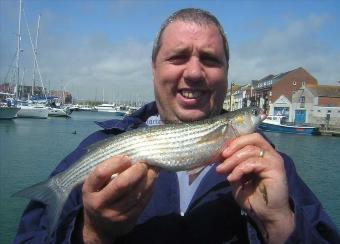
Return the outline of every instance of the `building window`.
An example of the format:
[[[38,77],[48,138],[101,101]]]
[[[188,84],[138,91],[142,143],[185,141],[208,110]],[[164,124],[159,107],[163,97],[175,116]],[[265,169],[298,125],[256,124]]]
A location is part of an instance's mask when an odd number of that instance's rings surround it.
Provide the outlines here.
[[[302,103],[306,102],[305,101],[305,96],[300,96],[299,98],[299,102]]]
[[[331,113],[331,110],[328,110],[327,113]]]
[[[302,81],[302,86],[305,86],[305,81]]]
[[[322,110],[318,110],[319,114],[321,111]]]
[[[272,91],[270,91],[269,94],[269,96],[272,96]]]
[[[294,81],[291,83],[295,86],[296,85],[296,81]]]

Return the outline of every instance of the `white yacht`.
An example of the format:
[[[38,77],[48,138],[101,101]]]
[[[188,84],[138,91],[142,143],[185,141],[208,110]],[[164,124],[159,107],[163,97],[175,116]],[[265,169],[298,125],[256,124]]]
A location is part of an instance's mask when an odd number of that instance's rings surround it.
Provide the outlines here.
[[[38,104],[31,104],[24,102],[23,102],[19,105],[20,109],[18,113],[17,112],[17,117],[20,118],[35,118],[46,119],[48,116],[48,112],[49,112],[48,108],[44,105]]]
[[[94,107],[96,108],[98,112],[116,112],[116,109],[115,104],[101,104]]]
[[[65,107],[67,108],[55,108],[49,107],[48,110],[48,116],[55,117],[70,117],[70,115],[72,112],[73,111],[69,109],[71,108]]]
[[[128,110],[127,106],[122,105],[108,104],[102,104],[95,107],[96,108],[98,112],[108,112],[113,113],[113,115],[121,117],[121,116],[125,116]]]

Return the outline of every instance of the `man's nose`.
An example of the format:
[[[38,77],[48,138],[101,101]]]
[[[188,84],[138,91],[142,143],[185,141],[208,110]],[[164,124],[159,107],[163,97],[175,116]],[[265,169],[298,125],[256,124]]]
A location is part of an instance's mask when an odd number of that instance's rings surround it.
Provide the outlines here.
[[[185,70],[183,75],[185,80],[191,82],[197,82],[202,81],[203,77],[203,68],[199,58],[195,57],[191,57],[188,61],[186,65]]]

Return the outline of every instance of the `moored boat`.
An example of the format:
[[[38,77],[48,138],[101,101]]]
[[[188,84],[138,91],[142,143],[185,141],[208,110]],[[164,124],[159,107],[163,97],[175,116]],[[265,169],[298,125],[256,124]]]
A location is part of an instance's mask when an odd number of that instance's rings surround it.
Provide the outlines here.
[[[302,125],[300,125],[290,124],[286,122],[287,118],[288,117],[282,116],[274,116],[270,115],[260,124],[259,128],[264,131],[278,132],[283,133],[293,134],[312,135],[319,135],[320,133],[317,127]]]
[[[95,107],[96,108],[98,112],[109,112],[114,114],[112,115],[119,116],[123,116],[127,113],[128,109],[127,107],[123,105],[107,104],[102,104]]]
[[[12,119],[16,117],[18,112],[20,109],[20,108],[16,106],[16,101],[12,98],[6,98],[8,99],[4,99],[3,102],[0,102],[0,119]],[[1,93],[0,91],[0,95],[9,95],[6,93]],[[11,95],[13,94],[8,94]]]
[[[40,106],[22,106],[19,108],[21,108],[17,114],[17,117],[20,118],[33,118],[46,119],[48,116],[48,110],[46,107]]]
[[[98,112],[114,112],[116,111],[115,106],[114,104],[101,104],[94,107],[96,108]]]
[[[46,119],[48,116],[48,109],[46,106],[38,104],[30,104],[23,102],[19,105],[20,109],[17,114],[17,117],[20,118],[33,118]]]
[[[129,116],[139,109],[139,107],[133,106],[128,106],[128,109],[126,113],[125,112],[125,116]]]
[[[97,108],[93,106],[87,105],[80,105],[79,107],[79,111],[85,111],[96,112],[97,110]]]
[[[69,107],[63,108],[54,108],[50,107],[49,109],[48,107],[48,116],[53,117],[70,117],[70,115],[72,112],[73,111],[68,108]]]
[[[16,117],[18,112],[21,109],[17,107],[0,106],[0,119],[12,119]]]

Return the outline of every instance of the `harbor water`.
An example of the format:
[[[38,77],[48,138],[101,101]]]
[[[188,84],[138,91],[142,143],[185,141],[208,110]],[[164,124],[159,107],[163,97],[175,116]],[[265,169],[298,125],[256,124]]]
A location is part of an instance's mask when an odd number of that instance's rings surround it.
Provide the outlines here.
[[[10,196],[15,192],[47,178],[49,174],[64,157],[69,153],[88,135],[100,128],[92,121],[101,121],[112,118],[111,113],[87,112],[74,112],[71,118],[26,119],[0,120],[0,243],[9,243],[13,240],[21,214],[28,200]],[[306,136],[275,133],[267,132],[267,136],[276,146],[277,150],[284,152],[291,156],[295,162],[297,170],[302,178],[322,202],[325,209],[339,228],[340,224],[340,138],[321,136]]]

